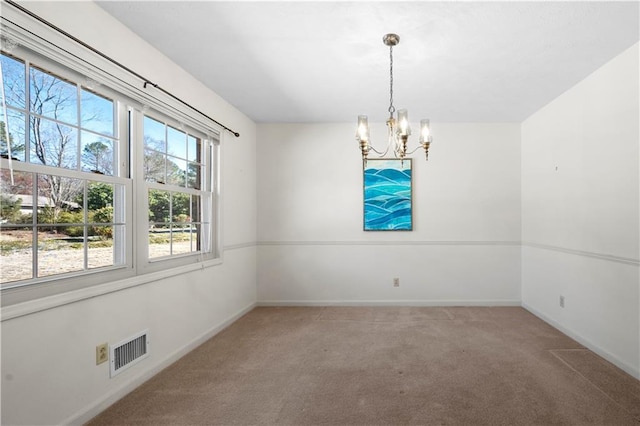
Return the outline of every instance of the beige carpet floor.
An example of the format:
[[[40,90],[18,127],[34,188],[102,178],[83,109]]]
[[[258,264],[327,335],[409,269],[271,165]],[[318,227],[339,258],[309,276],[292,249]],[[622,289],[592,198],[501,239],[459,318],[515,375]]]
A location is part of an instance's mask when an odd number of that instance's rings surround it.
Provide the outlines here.
[[[256,308],[219,334],[160,373],[91,421],[91,425],[147,424],[152,425],[406,425],[640,425],[640,382],[521,308],[509,307],[311,307],[306,308]]]

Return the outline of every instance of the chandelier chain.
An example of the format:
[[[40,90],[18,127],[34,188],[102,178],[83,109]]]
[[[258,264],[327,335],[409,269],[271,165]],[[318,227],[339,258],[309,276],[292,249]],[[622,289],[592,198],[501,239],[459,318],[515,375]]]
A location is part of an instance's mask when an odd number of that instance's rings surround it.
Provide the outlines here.
[[[395,108],[393,104],[393,45],[391,45],[390,48],[390,105],[388,111],[389,113],[392,118],[395,111]]]

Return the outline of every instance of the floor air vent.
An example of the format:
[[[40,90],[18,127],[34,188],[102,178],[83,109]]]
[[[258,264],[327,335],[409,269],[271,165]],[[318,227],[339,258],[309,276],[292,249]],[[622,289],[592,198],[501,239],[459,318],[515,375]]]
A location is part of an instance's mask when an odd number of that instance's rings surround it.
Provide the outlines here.
[[[110,359],[111,361],[110,376],[113,377],[123,371],[147,357],[149,353],[149,345],[148,330],[146,330],[119,343],[119,344],[110,346]]]

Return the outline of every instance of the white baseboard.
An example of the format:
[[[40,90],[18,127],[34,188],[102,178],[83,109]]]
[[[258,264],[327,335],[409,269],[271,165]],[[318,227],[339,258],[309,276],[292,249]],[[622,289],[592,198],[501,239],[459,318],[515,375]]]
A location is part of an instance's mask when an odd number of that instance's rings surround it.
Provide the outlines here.
[[[97,415],[151,378],[158,373],[200,345],[226,328],[255,307],[257,303],[252,303],[201,335],[197,337],[183,347],[178,349],[162,360],[156,365],[138,375],[133,377],[121,386],[72,416],[62,423],[66,425],[83,425]]]
[[[522,303],[522,307],[560,331],[584,346],[593,352],[615,365],[635,378],[640,380],[640,368],[629,364],[625,362],[609,352],[595,344],[588,339],[575,332],[572,330],[568,329],[556,321],[540,311],[525,303]]]
[[[439,307],[450,306],[521,306],[521,300],[263,300],[257,302],[257,306],[270,307],[299,306],[394,306],[427,306]]]

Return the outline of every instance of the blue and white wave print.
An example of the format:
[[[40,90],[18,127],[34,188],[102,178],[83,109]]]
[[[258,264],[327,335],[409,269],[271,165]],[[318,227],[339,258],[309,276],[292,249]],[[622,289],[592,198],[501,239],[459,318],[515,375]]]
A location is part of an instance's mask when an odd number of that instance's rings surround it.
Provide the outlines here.
[[[374,168],[373,161],[369,161],[369,168],[365,169],[364,176],[364,230],[412,230],[411,182],[411,169],[407,168],[403,170],[388,168]]]

